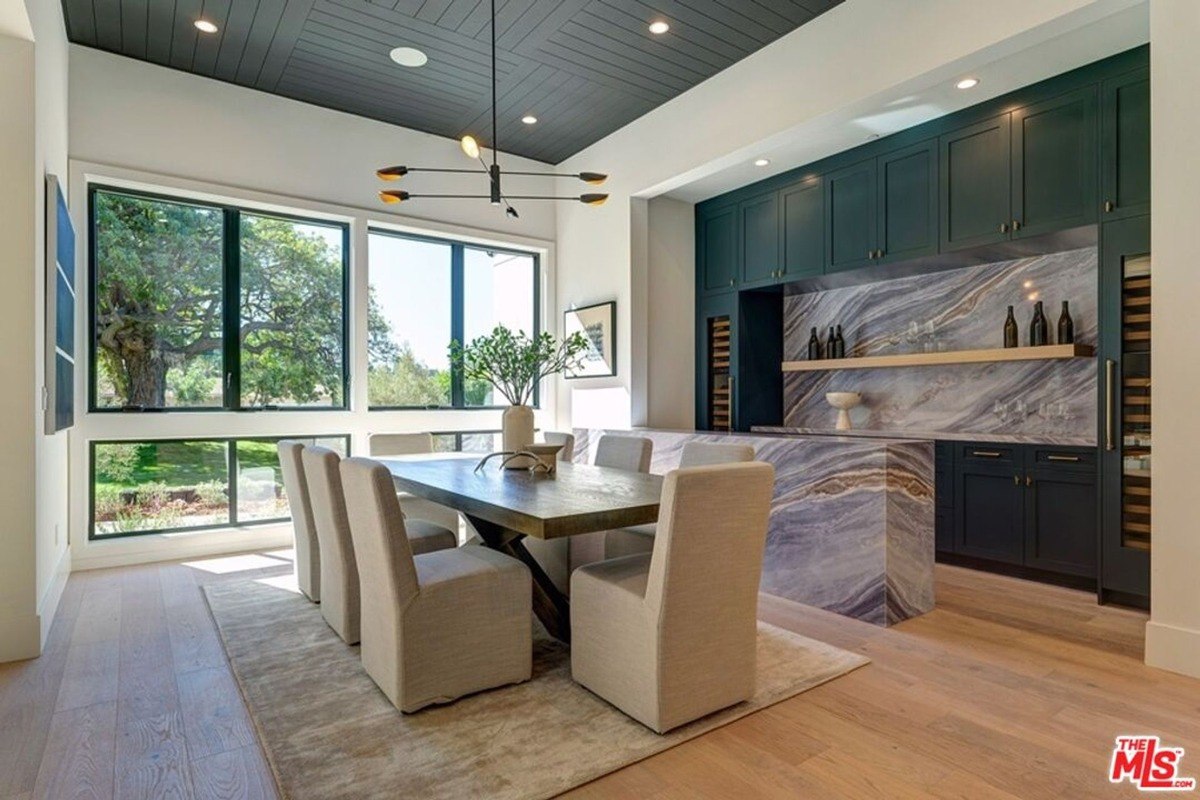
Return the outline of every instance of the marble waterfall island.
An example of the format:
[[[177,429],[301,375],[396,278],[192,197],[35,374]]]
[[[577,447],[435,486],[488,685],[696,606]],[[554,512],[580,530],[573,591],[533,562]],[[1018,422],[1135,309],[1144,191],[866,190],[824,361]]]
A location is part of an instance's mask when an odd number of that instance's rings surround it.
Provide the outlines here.
[[[662,474],[678,466],[683,445],[689,441],[746,443],[755,446],[757,458],[775,465],[776,479],[760,591],[883,626],[928,612],[934,606],[934,455],[931,441],[829,436],[732,434],[644,429],[624,430],[576,429],[576,461],[589,462],[601,434],[645,436],[654,443],[651,471]]]

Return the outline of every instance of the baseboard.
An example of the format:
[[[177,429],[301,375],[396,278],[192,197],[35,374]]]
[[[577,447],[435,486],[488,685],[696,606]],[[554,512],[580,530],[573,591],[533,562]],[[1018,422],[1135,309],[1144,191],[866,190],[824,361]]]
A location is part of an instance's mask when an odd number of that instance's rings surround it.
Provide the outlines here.
[[[62,596],[64,591],[72,568],[71,551],[68,546],[63,552],[56,566],[50,583],[39,602],[38,612],[40,632],[39,643],[39,650],[44,648]]]
[[[37,614],[0,617],[0,663],[35,658],[40,655],[41,645],[40,631],[41,625]]]
[[[79,571],[145,564],[213,556],[228,555],[284,548],[293,546],[293,533],[291,523],[284,525],[213,532],[153,535],[142,538],[130,537],[109,541],[91,541],[72,555],[72,571]]]
[[[1148,665],[1196,678],[1200,678],[1200,631],[1174,626],[1159,622],[1151,621],[1146,624],[1145,649],[1145,661]]]

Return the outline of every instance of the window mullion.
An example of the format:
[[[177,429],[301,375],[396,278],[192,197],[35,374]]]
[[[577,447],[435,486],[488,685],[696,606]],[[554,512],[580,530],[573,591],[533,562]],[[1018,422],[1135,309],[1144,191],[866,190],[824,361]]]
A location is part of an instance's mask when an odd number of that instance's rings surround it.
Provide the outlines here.
[[[465,258],[463,245],[454,243],[451,247],[451,340],[465,345]],[[451,363],[451,405],[456,408],[465,407],[465,379],[461,365]]]
[[[240,304],[240,277],[241,247],[240,214],[237,209],[225,208],[224,213],[224,248],[223,271],[224,282],[223,305],[223,349],[225,380],[224,387],[224,407],[228,410],[239,410],[241,406]]]

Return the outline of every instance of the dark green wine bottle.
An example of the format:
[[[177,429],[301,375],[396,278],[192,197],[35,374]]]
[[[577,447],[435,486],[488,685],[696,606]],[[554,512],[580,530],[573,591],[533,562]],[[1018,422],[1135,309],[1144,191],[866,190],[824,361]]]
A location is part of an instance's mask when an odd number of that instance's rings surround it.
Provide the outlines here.
[[[1073,321],[1069,312],[1068,301],[1062,301],[1062,310],[1057,327],[1057,340],[1058,344],[1074,344],[1074,330]]]
[[[811,328],[811,333],[807,348],[809,360],[817,360],[821,359],[822,355],[821,343],[817,334],[817,329],[815,326]]]
[[[1014,348],[1019,346],[1018,336],[1019,337],[1017,321],[1015,319],[1013,305],[1007,306],[1007,316],[1004,325],[1003,337],[1005,348]]]

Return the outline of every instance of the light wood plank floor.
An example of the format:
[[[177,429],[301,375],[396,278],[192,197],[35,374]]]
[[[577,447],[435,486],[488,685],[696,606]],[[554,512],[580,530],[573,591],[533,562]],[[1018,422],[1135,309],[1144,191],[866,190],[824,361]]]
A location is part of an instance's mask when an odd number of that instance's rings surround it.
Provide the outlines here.
[[[1131,733],[1159,734],[1170,745],[1187,747],[1184,775],[1200,775],[1200,683],[1141,665],[1144,613],[1096,606],[1092,595],[939,565],[936,611],[887,630],[764,596],[760,615],[773,623],[870,656],[872,665],[573,791],[572,798],[779,797],[798,798],[1080,798],[1137,796],[1132,787],[1109,785],[1105,776],[1114,736]],[[78,573],[71,577],[43,658],[0,667],[0,800],[31,797],[270,798],[278,796],[198,586],[211,581],[279,576],[291,570],[285,553]]]

